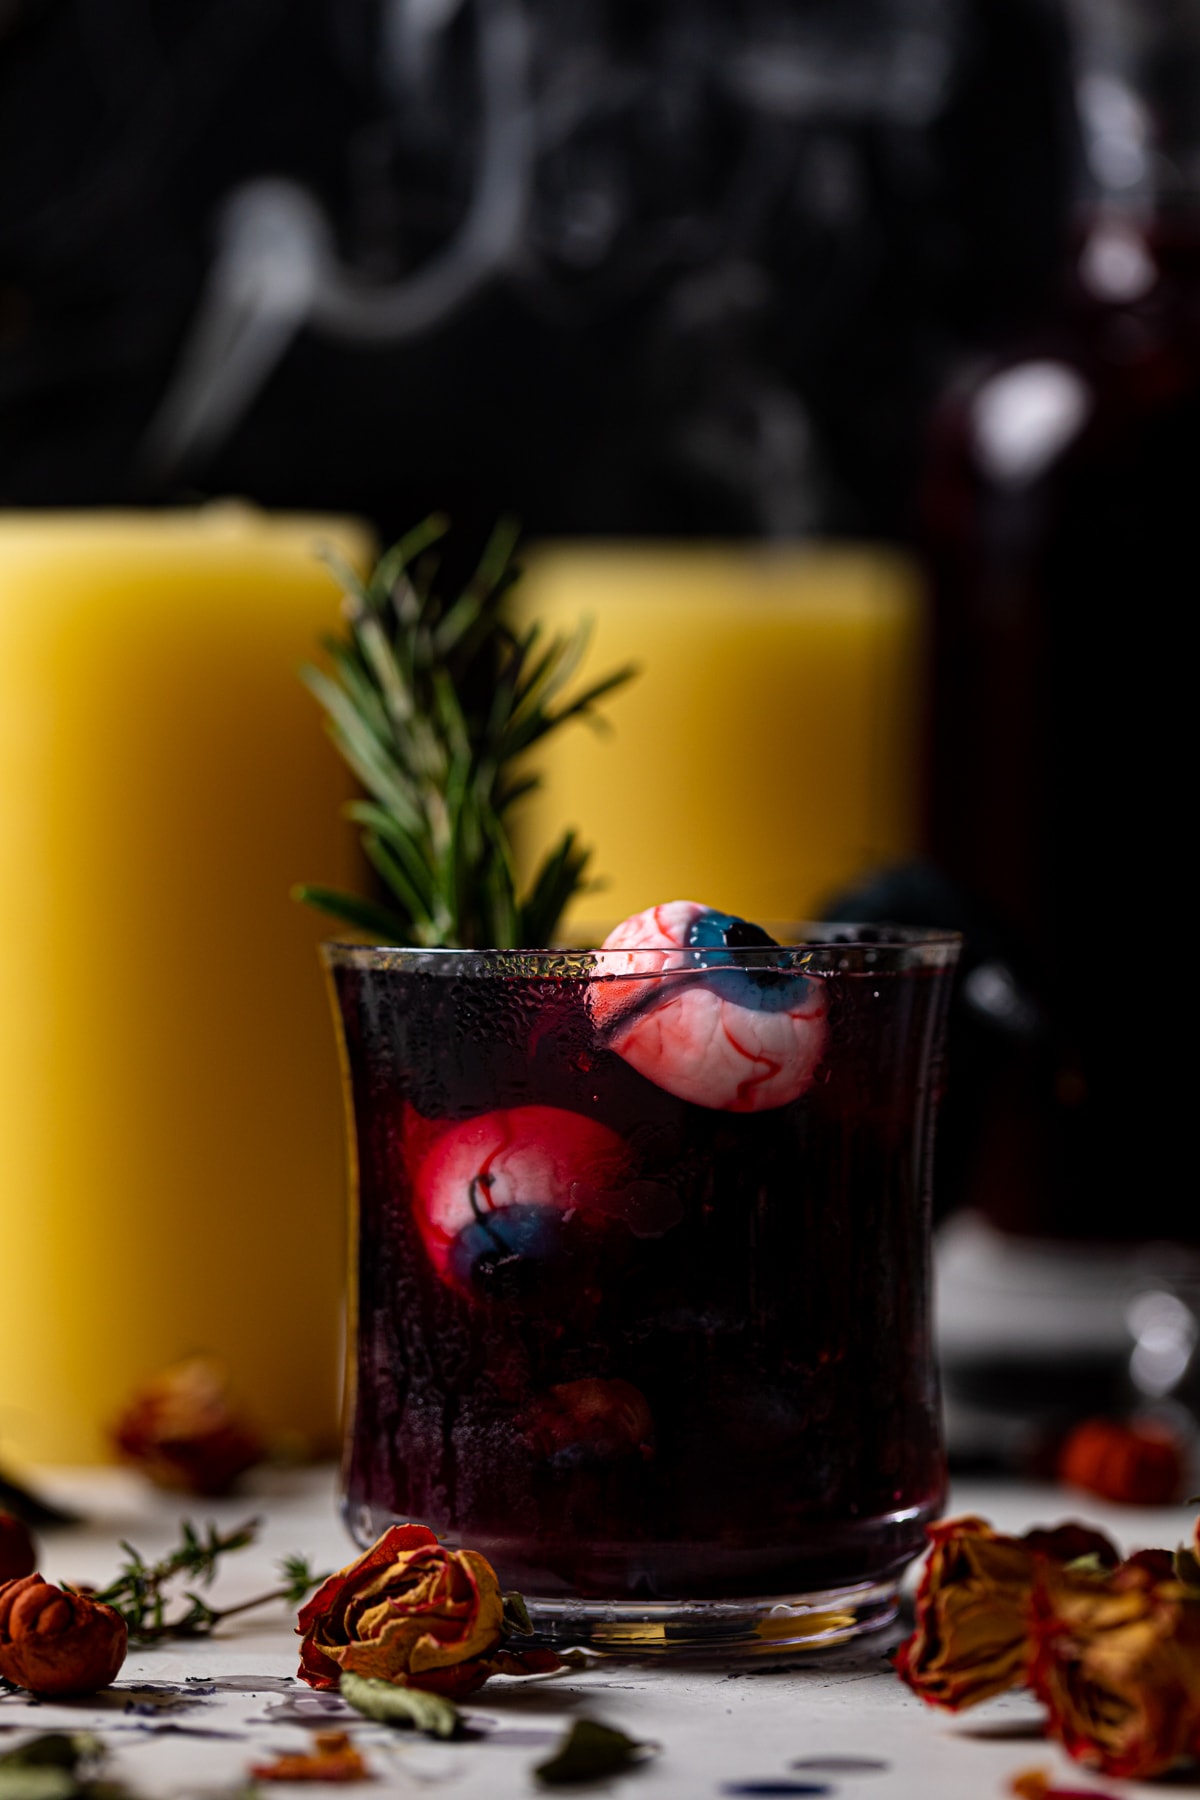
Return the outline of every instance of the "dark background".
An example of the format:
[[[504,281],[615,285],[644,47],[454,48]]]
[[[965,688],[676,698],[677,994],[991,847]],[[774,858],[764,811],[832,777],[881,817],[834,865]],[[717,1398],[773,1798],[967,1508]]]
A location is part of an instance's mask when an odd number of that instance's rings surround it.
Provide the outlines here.
[[[392,530],[434,503],[472,515],[511,506],[535,533],[905,534],[929,408],[954,369],[1036,311],[1062,251],[1072,138],[1061,21],[1048,0],[297,0],[0,0],[0,505],[150,503],[234,491],[274,506],[354,508]],[[294,307],[288,296],[288,209],[299,207],[317,237],[328,232],[325,300]],[[230,259],[238,205],[256,183],[284,180],[264,209],[251,198],[247,256]],[[391,323],[356,295],[381,283],[391,290]],[[290,316],[263,322],[264,291]],[[434,271],[433,301],[412,288]]]

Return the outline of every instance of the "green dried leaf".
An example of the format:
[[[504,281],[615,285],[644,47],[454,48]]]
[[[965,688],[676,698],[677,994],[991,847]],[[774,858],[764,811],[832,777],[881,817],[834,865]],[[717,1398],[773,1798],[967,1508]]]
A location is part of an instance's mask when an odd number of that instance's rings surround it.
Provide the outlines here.
[[[89,1733],[56,1732],[44,1732],[0,1755],[0,1800],[75,1800],[91,1800],[100,1790],[94,1776],[105,1754],[101,1739]]]
[[[342,1673],[339,1692],[351,1707],[367,1718],[396,1727],[415,1729],[429,1736],[446,1739],[455,1736],[461,1728],[461,1715],[454,1703],[441,1696],[413,1688],[395,1686],[382,1680]]]
[[[524,1597],[517,1591],[503,1593],[503,1625],[506,1632],[523,1636],[534,1635],[534,1627]]]
[[[74,1771],[86,1758],[97,1758],[103,1755],[103,1747],[100,1740],[91,1734],[52,1731],[42,1733],[10,1750],[0,1753],[0,1768],[8,1769],[15,1768],[51,1767]]]
[[[1200,1590],[1200,1559],[1190,1547],[1181,1545],[1176,1551],[1174,1557],[1174,1570],[1176,1578],[1183,1584],[1192,1589]]]
[[[1073,1574],[1094,1575],[1106,1575],[1111,1572],[1095,1550],[1072,1559],[1065,1566],[1066,1571]]]
[[[86,1792],[70,1769],[49,1766],[39,1767],[16,1767],[0,1762],[0,1800],[70,1800]]]
[[[552,1756],[534,1768],[536,1778],[545,1785],[563,1785],[598,1779],[633,1768],[656,1753],[658,1746],[633,1739],[623,1732],[593,1719],[582,1717],[573,1722]]]

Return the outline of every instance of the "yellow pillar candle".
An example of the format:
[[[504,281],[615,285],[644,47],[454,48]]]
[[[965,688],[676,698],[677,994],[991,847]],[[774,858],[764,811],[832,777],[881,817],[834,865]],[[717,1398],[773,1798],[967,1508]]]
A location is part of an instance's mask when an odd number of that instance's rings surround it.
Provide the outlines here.
[[[106,1453],[106,1426],[133,1386],[173,1359],[197,1349],[223,1356],[236,1386],[268,1427],[325,1440],[335,1426],[344,1227],[340,1085],[315,946],[327,928],[288,896],[297,879],[356,886],[354,839],[338,815],[348,782],[295,671],[337,619],[337,585],[316,554],[322,541],[360,565],[371,549],[366,532],[348,521],[267,517],[232,503],[187,513],[0,515],[0,1459],[89,1460]]]
[[[868,869],[913,853],[919,838],[919,742],[925,615],[913,566],[898,552],[851,546],[777,547],[563,544],[533,549],[515,594],[519,623],[537,619],[561,631],[588,617],[594,629],[584,674],[592,677],[630,659],[640,666],[638,678],[603,703],[612,734],[572,727],[539,746],[536,759],[545,784],[525,805],[520,838],[526,867],[562,827],[573,824],[595,852],[592,870],[605,879],[604,891],[576,899],[567,925],[621,917],[654,902],[686,897],[767,922],[813,917],[839,887]]]

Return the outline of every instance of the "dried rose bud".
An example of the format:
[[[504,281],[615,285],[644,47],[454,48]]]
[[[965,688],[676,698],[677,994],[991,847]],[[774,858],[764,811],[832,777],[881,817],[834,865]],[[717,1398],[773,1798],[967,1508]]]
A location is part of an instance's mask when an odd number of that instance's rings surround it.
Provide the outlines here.
[[[134,1395],[114,1428],[114,1441],[119,1453],[159,1486],[204,1495],[219,1495],[227,1492],[239,1476],[264,1457],[262,1437],[244,1417],[230,1393],[226,1371],[215,1358],[195,1355],[167,1368]]]
[[[1114,1777],[1143,1778],[1163,1773],[1200,1751],[1200,1600],[1179,1582],[1164,1578],[1152,1555],[1129,1559],[1114,1573],[1089,1574],[1066,1568],[1042,1568],[1035,1600],[1037,1652],[1030,1683],[1049,1711],[1049,1729],[1073,1758]]]
[[[1159,1423],[1148,1421],[1121,1421],[1099,1418],[1085,1421],[1073,1429],[1059,1451],[1057,1470],[1060,1481],[1110,1500],[1137,1505],[1167,1505],[1177,1500],[1182,1490],[1186,1466],[1186,1451],[1177,1436]]]
[[[14,1515],[6,1511],[0,1511],[0,1584],[32,1573],[37,1566],[37,1555],[34,1540],[27,1526]]]
[[[927,1703],[957,1711],[1026,1683],[1034,1654],[1033,1597],[1039,1570],[1089,1556],[1108,1568],[1118,1561],[1112,1546],[1102,1534],[1077,1525],[1034,1531],[1019,1539],[997,1533],[982,1518],[967,1516],[932,1525],[928,1531],[932,1546],[916,1599],[916,1630],[898,1649],[894,1665],[903,1680]]]
[[[493,1567],[476,1551],[443,1549],[433,1532],[415,1523],[390,1527],[369,1551],[328,1578],[299,1613],[298,1630],[302,1635],[300,1678],[319,1690],[335,1687],[343,1671],[426,1690],[458,1700],[488,1680],[504,1632],[503,1599]]]
[[[47,1583],[36,1573],[0,1586],[0,1676],[41,1697],[89,1694],[111,1684],[125,1659],[127,1644],[126,1623],[113,1608]]]

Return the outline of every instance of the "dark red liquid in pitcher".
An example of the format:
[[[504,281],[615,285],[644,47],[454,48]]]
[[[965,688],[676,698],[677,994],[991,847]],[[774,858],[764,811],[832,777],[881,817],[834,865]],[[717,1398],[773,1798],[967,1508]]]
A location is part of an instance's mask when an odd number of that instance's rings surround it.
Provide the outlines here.
[[[345,1509],[352,1532],[365,1544],[393,1520],[417,1520],[488,1555],[505,1583],[534,1595],[665,1599],[800,1594],[895,1575],[923,1546],[923,1526],[942,1504],[944,1472],[928,1305],[928,1167],[946,969],[858,969],[821,975],[827,1028],[819,1065],[801,1097],[756,1113],[719,1110],[674,1097],[609,1047],[590,1013],[586,978],[425,973],[334,953],[333,970],[355,1103],[359,1189],[356,1325]]]

